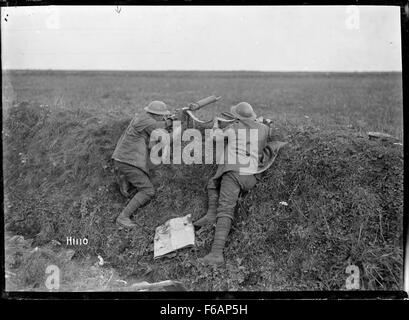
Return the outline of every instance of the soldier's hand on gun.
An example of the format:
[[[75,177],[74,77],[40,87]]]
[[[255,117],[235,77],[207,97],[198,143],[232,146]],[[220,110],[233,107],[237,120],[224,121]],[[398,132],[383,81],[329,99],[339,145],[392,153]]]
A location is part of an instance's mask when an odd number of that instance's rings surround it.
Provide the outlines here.
[[[175,121],[180,121],[181,123],[182,129],[184,130],[187,128],[188,116],[183,108],[179,108],[181,109],[176,109],[175,112],[170,118],[172,122]]]
[[[212,129],[214,130],[219,129],[219,121],[217,117],[216,118],[215,117],[213,121],[213,125]]]
[[[272,123],[272,120],[271,120],[267,118],[263,118],[265,117],[261,116],[257,118],[256,121],[264,124],[269,125]]]
[[[168,128],[171,128],[172,126],[173,120],[175,120],[171,117],[167,117],[169,118],[165,118],[164,120],[166,124],[167,129]]]
[[[181,123],[185,123],[187,121],[187,117],[188,117],[184,109],[182,108],[178,109],[177,108],[174,116],[174,120],[177,120],[183,122]]]

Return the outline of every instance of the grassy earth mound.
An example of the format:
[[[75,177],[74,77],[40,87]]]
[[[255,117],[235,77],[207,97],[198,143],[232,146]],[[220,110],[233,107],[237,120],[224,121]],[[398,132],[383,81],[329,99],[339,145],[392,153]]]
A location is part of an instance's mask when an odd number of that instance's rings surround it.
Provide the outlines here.
[[[67,237],[88,238],[89,245],[75,248],[77,259],[101,255],[109,267],[114,267],[124,276],[141,277],[148,281],[179,280],[190,290],[345,290],[346,267],[352,263],[360,268],[361,288],[373,290],[398,290],[402,285],[403,154],[401,146],[371,140],[353,129],[324,130],[312,125],[302,126],[278,119],[274,120],[278,138],[291,142],[281,152],[273,166],[261,176],[258,185],[239,202],[234,223],[227,243],[225,268],[217,269],[202,266],[196,259],[209,252],[214,232],[210,227],[196,233],[197,248],[181,250],[170,259],[153,260],[153,239],[155,227],[170,218],[191,213],[194,220],[204,214],[206,206],[206,184],[216,167],[207,165],[169,165],[159,167],[153,180],[157,188],[157,196],[146,206],[138,212],[136,218],[140,226],[130,231],[118,229],[113,221],[127,203],[120,195],[115,182],[110,158],[119,137],[131,119],[115,112],[96,114],[84,111],[21,103],[7,110],[4,122],[5,132],[4,139],[5,221],[7,231],[34,239],[36,246],[55,240],[65,244]]]

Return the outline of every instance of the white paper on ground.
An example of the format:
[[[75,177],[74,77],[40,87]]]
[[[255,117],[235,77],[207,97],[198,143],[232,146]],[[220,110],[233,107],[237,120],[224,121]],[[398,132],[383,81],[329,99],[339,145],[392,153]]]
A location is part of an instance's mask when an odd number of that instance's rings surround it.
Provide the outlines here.
[[[183,217],[174,218],[167,221],[163,224],[157,227],[156,229],[154,241],[154,259],[158,258],[171,252],[186,247],[190,246],[194,246],[195,242],[194,228],[192,222],[191,217],[191,213]]]

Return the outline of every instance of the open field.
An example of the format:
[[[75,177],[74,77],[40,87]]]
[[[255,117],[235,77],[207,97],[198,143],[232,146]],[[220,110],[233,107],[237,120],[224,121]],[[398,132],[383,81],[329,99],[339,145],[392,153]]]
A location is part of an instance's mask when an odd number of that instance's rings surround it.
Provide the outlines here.
[[[34,244],[41,245],[56,239],[64,244],[66,236],[89,239],[89,245],[76,248],[74,259],[94,258],[99,254],[123,276],[154,281],[170,279],[179,280],[190,290],[345,290],[346,266],[353,264],[360,268],[361,289],[382,290],[401,289],[402,283],[403,151],[401,146],[367,139],[366,131],[382,131],[403,139],[402,86],[400,73],[339,74],[311,73],[201,72],[37,72],[16,71],[3,73],[3,134],[6,231],[34,239]],[[250,101],[258,114],[274,119],[277,139],[290,142],[254,189],[238,204],[237,217],[227,243],[225,268],[217,270],[200,265],[196,260],[209,251],[213,230],[205,230],[197,234],[196,250],[185,249],[171,259],[153,260],[153,237],[155,227],[171,217],[192,213],[194,220],[205,212],[206,204],[205,186],[215,167],[202,165],[171,165],[159,168],[154,179],[158,191],[155,199],[136,214],[141,226],[132,231],[118,230],[114,220],[125,204],[115,185],[110,158],[118,138],[134,113],[140,111],[150,100],[162,100],[175,108],[212,94],[223,96],[221,101],[198,114],[210,118],[240,101]],[[21,282],[20,287],[41,289],[42,279],[35,282]],[[289,206],[279,206],[280,201],[287,201]]]
[[[233,104],[242,101],[249,101],[262,114],[271,118],[298,120],[305,124],[304,115],[311,116],[311,123],[331,127],[350,125],[359,130],[377,130],[387,132],[402,138],[402,86],[400,73],[358,73],[354,74],[330,73],[269,73],[247,72],[93,72],[30,72],[18,71],[11,76],[15,96],[10,99],[46,104],[53,107],[64,107],[72,109],[89,110],[96,113],[114,112],[126,115],[130,115],[153,99],[162,100],[172,106],[181,106],[213,93],[221,95],[223,98],[216,108],[212,107],[207,111],[213,115]]]

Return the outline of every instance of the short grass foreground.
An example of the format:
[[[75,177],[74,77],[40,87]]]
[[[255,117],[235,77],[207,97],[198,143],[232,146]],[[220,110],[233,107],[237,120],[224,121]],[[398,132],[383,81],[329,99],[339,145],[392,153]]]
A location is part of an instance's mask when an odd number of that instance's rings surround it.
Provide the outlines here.
[[[401,74],[281,74],[247,73],[103,73],[14,72],[4,76],[3,104],[6,228],[8,233],[20,235],[33,240],[32,246],[46,246],[54,240],[66,248],[66,237],[88,238],[88,245],[75,247],[73,261],[80,262],[102,256],[106,267],[115,269],[121,277],[140,279],[152,282],[170,279],[181,281],[188,290],[345,290],[347,265],[356,265],[360,271],[360,288],[366,290],[397,290],[402,288],[403,153],[401,145],[368,139],[366,131],[382,131],[402,139]],[[224,100],[201,115],[210,117],[240,101],[250,101],[258,113],[272,119],[278,140],[291,142],[281,151],[272,168],[262,175],[256,187],[240,200],[225,252],[227,264],[219,269],[202,266],[197,260],[209,251],[214,231],[211,227],[196,232],[197,247],[182,250],[172,257],[153,261],[153,240],[155,228],[170,218],[192,213],[193,220],[204,214],[206,207],[206,182],[216,169],[212,165],[170,165],[158,167],[154,180],[158,195],[134,216],[139,226],[132,230],[118,229],[115,219],[127,202],[120,195],[114,180],[110,158],[117,140],[133,115],[151,100],[161,99],[173,106],[182,106],[211,94],[221,94]],[[11,273],[21,275],[13,281],[15,288],[44,289],[44,273],[31,271],[27,266],[35,262],[31,254],[18,263],[13,262],[6,266]],[[74,289],[68,285],[76,273],[71,272],[63,278],[67,290]],[[65,264],[51,255],[41,255],[57,264]]]

